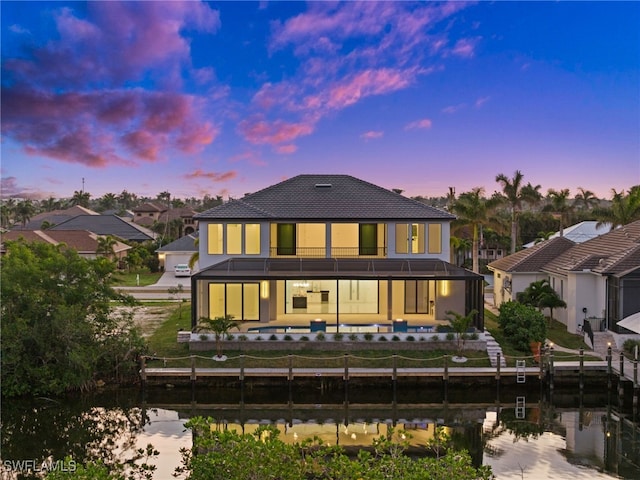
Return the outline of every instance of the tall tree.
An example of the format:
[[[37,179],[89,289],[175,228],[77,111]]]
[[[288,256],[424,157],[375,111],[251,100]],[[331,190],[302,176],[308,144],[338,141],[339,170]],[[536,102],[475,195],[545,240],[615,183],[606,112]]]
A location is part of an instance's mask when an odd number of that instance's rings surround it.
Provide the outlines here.
[[[50,197],[47,199],[42,201],[41,204],[41,208],[46,212],[50,212],[61,208],[61,204],[60,200],[53,198],[55,197]]]
[[[143,342],[131,319],[114,316],[112,301],[131,305],[134,300],[116,292],[111,286],[112,263],[103,258],[91,260],[80,257],[77,252],[62,245],[55,246],[42,242],[18,242],[7,242],[7,255],[3,258],[0,273],[0,313],[3,319],[1,369],[3,395],[12,396],[28,394],[35,395],[60,394],[68,390],[87,389],[93,386],[96,379],[109,380],[127,370],[133,375],[136,371],[136,355],[143,351]]]
[[[574,198],[574,206],[579,209],[590,210],[598,206],[599,204],[599,200],[593,192],[582,187],[578,187],[578,192]]]
[[[233,320],[233,315],[227,314],[226,315],[213,318],[213,319],[206,317],[200,317],[197,328],[198,331],[208,330],[214,333],[215,337],[217,356],[217,358],[222,359],[223,357],[221,340],[227,337],[231,329],[235,328],[239,330],[239,324]]]
[[[478,258],[479,252],[479,229],[481,225],[491,225],[491,214],[493,210],[502,201],[497,196],[487,200],[483,195],[484,191],[483,187],[475,187],[469,192],[462,193],[458,198],[453,205],[453,211],[458,217],[455,222],[457,226],[466,225],[472,228],[472,270],[477,273],[479,272],[479,262]]]
[[[102,211],[108,210],[115,209],[118,203],[117,196],[113,193],[105,193],[98,201],[98,202]]]
[[[71,204],[75,206],[76,205],[88,208],[91,195],[89,192],[81,191],[74,191],[73,197],[71,199]]]
[[[632,222],[640,219],[640,185],[631,187],[627,195],[623,189],[619,192],[612,188],[612,198],[610,207],[604,208],[597,208],[592,211],[599,221],[599,226],[605,223],[609,223],[612,229]]]
[[[99,236],[97,240],[98,246],[97,244],[96,254],[101,255],[111,260],[116,255],[114,250],[117,240],[113,236],[109,235],[105,236]]]
[[[498,174],[495,179],[501,186],[504,195],[511,208],[511,254],[515,253],[517,244],[518,231],[517,224],[519,214],[522,210],[524,203],[537,204],[543,196],[539,193],[540,185],[533,186],[531,183],[523,184],[523,174],[517,169],[512,179],[503,174]]]
[[[136,195],[131,193],[124,189],[117,198],[120,205],[124,210],[130,209],[136,205],[138,200]]]
[[[31,200],[23,200],[16,205],[15,210],[15,219],[22,224],[23,227],[25,227],[35,213],[35,207]]]
[[[562,238],[564,232],[564,228],[568,222],[569,216],[573,210],[573,205],[569,201],[570,192],[569,189],[564,189],[557,191],[549,188],[547,198],[549,203],[543,207],[543,211],[547,211],[552,213],[558,218],[560,223],[559,230],[559,234]]]

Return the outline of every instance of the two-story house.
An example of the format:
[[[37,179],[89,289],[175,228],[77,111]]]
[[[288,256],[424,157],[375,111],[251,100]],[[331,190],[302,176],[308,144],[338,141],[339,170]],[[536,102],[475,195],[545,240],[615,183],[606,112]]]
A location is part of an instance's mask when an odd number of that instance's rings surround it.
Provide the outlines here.
[[[478,311],[474,326],[483,330],[483,277],[448,263],[451,214],[405,197],[397,193],[347,175],[309,175],[298,176],[208,210],[196,216],[200,226],[199,257],[200,271],[192,277],[192,322],[194,326],[199,318],[232,315],[237,322],[251,321],[263,324],[314,326],[314,322],[326,323],[327,329],[363,325],[391,325],[399,321],[410,327],[433,325],[446,320],[448,310],[467,315],[473,308]]]

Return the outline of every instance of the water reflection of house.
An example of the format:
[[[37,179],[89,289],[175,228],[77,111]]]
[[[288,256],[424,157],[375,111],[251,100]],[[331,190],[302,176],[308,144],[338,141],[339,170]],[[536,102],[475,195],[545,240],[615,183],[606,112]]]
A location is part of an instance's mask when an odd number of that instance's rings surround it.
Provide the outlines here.
[[[476,309],[475,327],[483,329],[483,277],[448,263],[451,214],[347,175],[301,175],[198,214],[195,218],[200,222],[199,263],[201,271],[192,277],[192,319],[230,315],[240,321],[273,322],[307,324],[319,318],[330,324],[354,324],[389,323],[400,317],[409,323],[422,324],[444,320],[449,310],[464,314]]]

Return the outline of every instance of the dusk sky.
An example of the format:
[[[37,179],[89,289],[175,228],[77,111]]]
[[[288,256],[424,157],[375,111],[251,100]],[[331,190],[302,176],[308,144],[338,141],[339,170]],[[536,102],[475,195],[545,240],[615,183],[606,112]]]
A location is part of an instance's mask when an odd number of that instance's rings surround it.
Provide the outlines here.
[[[525,180],[548,188],[590,189],[602,198],[640,183],[640,2],[480,2],[476,3],[350,2],[31,2],[1,1],[2,109],[2,197],[69,197],[83,188],[96,197],[125,190],[146,197],[168,190],[174,197],[213,195],[237,198],[301,173],[346,173],[384,187],[403,189],[406,196],[444,196],[452,185],[458,194],[480,185],[490,194],[499,188],[494,176],[522,170]]]

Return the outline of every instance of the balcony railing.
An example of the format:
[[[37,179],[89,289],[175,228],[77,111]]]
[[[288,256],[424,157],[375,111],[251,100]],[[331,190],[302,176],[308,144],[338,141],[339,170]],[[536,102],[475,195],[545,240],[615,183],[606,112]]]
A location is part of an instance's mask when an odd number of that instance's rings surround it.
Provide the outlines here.
[[[361,257],[374,258],[386,258],[387,254],[386,247],[341,247],[331,248],[329,257],[327,254],[328,249],[324,247],[270,247],[270,257],[325,258],[357,258]]]

